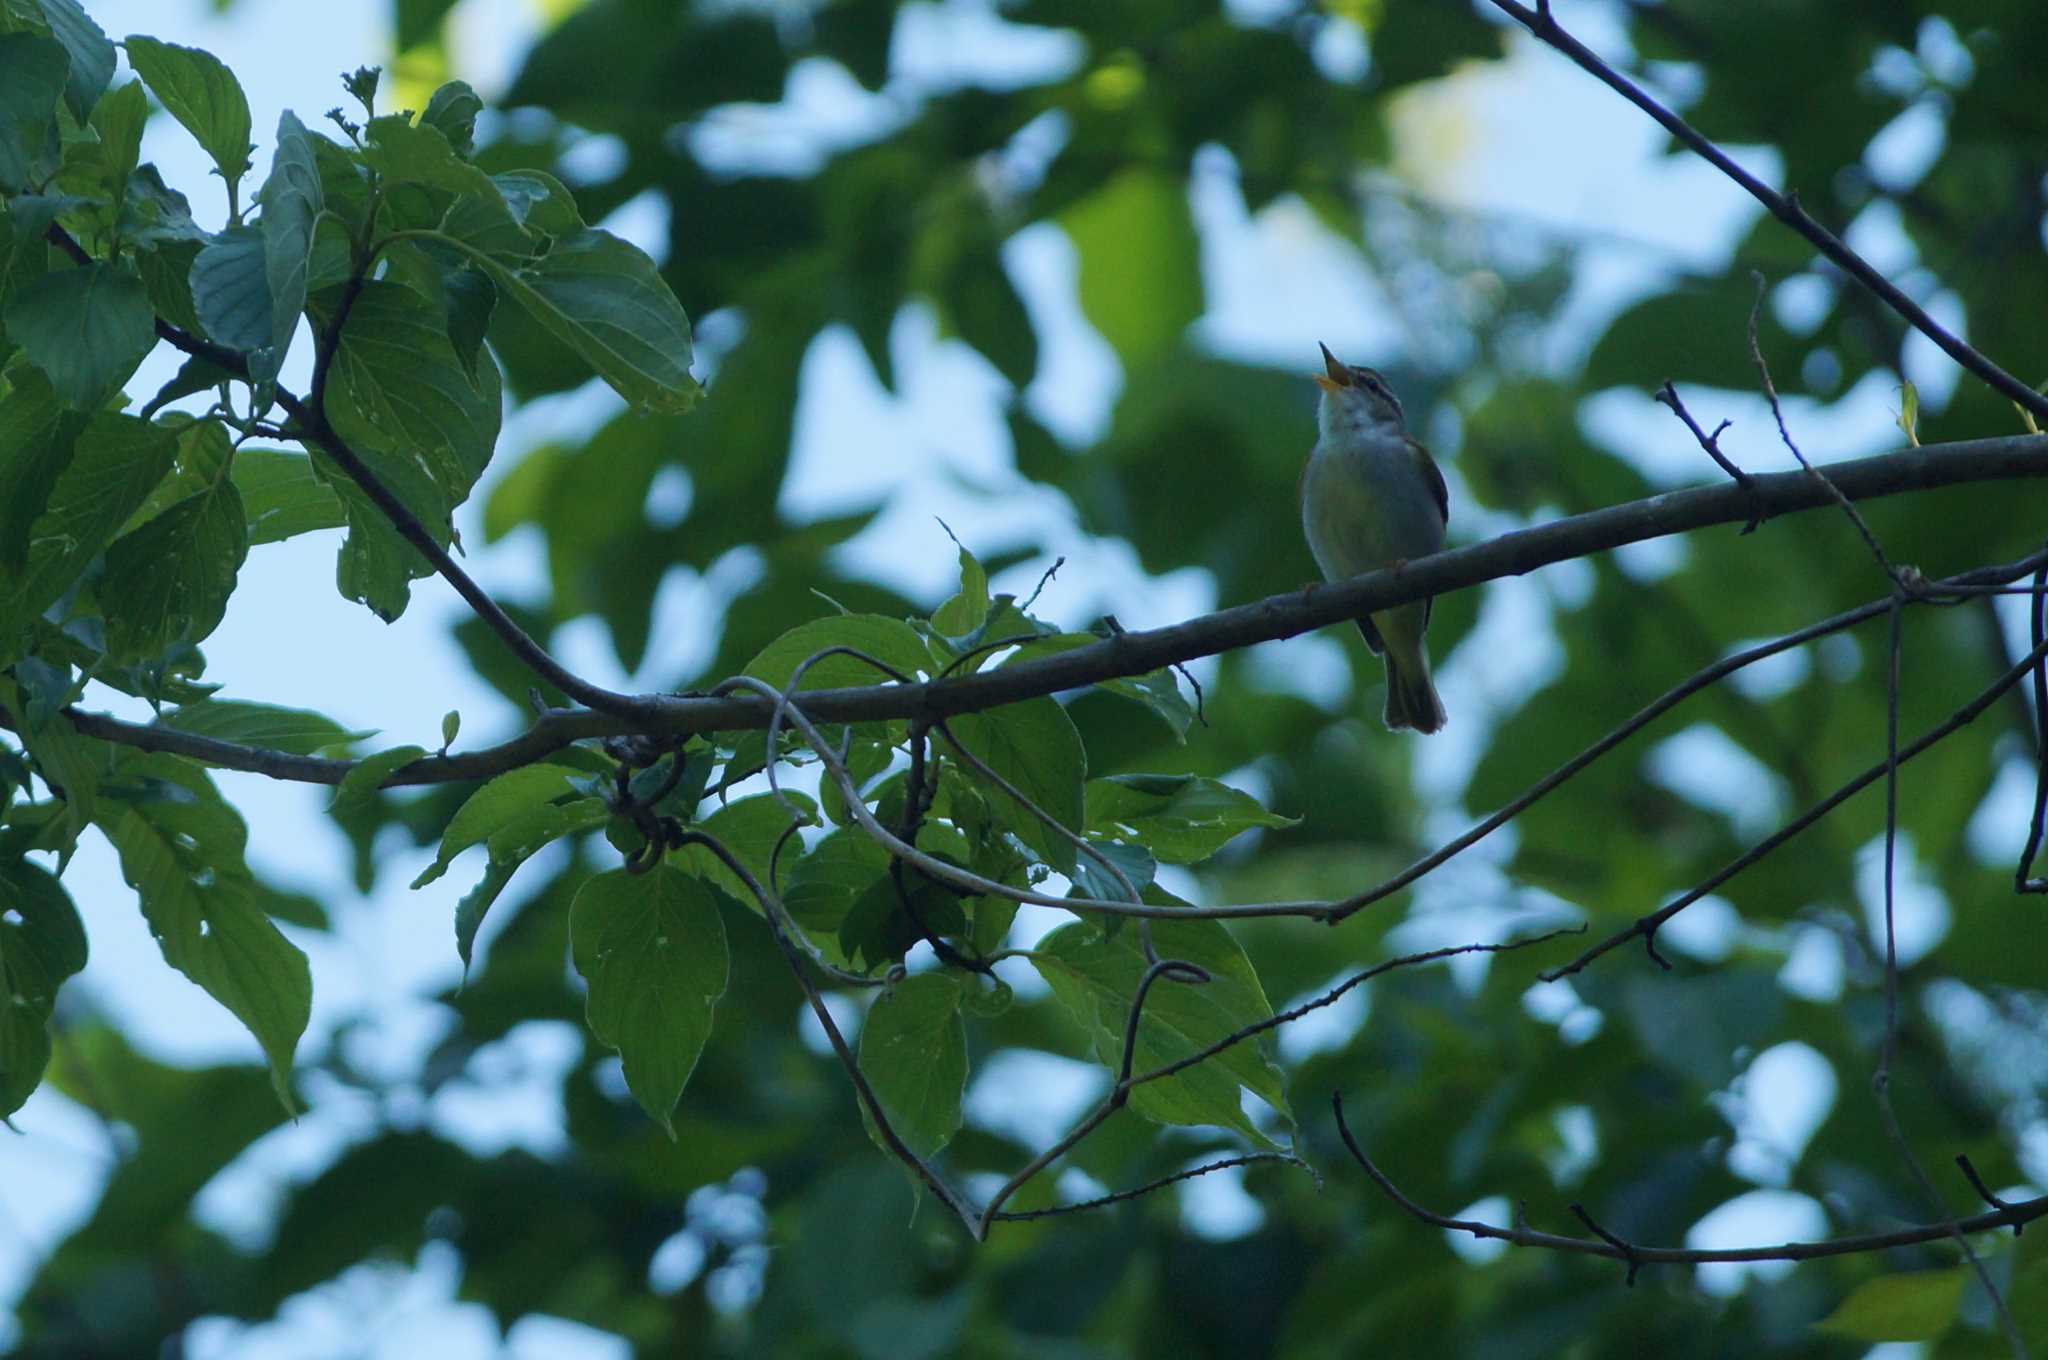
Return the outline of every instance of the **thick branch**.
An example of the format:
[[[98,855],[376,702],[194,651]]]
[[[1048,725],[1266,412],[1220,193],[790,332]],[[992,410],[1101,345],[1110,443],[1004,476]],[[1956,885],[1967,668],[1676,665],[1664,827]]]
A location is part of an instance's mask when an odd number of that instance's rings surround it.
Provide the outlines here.
[[[928,681],[805,692],[801,697],[804,713],[819,724],[946,717],[1069,690],[1308,631],[1389,607],[1641,541],[1728,523],[1745,523],[1759,505],[1769,518],[1834,504],[1828,490],[1802,471],[1754,476],[1751,490],[1720,484],[1670,492],[1569,517],[1309,591],[1292,591],[1157,629],[1122,634],[1060,655],[985,672]],[[424,759],[394,774],[390,784],[407,784],[487,777],[579,738],[636,732],[671,737],[715,731],[766,728],[776,711],[773,701],[746,693],[718,697],[650,695],[638,697],[634,720],[592,712],[553,712],[519,741],[469,756]],[[1825,466],[1830,482],[1851,501],[1977,482],[2048,477],[2048,436],[2028,435],[1930,445]],[[178,751],[220,766],[308,782],[338,783],[350,765],[212,743],[203,753],[191,737],[174,746],[164,729],[66,710],[75,721],[90,720],[89,734],[125,744]]]

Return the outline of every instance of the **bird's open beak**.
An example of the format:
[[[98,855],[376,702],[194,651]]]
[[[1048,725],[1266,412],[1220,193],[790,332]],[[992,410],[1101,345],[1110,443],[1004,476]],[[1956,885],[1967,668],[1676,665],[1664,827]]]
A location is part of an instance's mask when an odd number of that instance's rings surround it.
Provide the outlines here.
[[[1350,373],[1322,343],[1318,344],[1325,361],[1327,376],[1320,374],[1311,375],[1313,381],[1326,393],[1334,393],[1350,386]]]

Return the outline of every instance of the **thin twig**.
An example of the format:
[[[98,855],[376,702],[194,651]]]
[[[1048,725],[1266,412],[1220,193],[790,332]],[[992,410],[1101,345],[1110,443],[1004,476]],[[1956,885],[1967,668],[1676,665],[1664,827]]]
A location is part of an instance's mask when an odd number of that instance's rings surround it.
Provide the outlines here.
[[[856,1092],[873,1125],[893,1155],[914,1171],[942,1203],[955,1212],[976,1242],[986,1237],[986,1224],[969,1203],[932,1165],[907,1145],[896,1131],[826,1006],[820,992],[803,968],[803,957],[783,926],[782,904],[763,888],[748,867],[716,839],[701,832],[688,832],[688,843],[704,845],[721,859],[760,902],[773,937]]]
[[[1310,1164],[1293,1154],[1278,1152],[1259,1152],[1224,1158],[1155,1179],[1141,1186],[1074,1203],[1027,1211],[1006,1211],[994,1214],[993,1222],[1020,1222],[1054,1217],[1097,1209],[1136,1199],[1177,1183],[1227,1169],[1269,1161],[1275,1161],[1294,1166],[1306,1172],[1320,1184],[1320,1178]]]
[[[1740,167],[1715,144],[1561,28],[1551,16],[1547,2],[1531,9],[1513,0],[1492,0],[1495,6],[1518,21],[1539,40],[1552,47],[1644,111],[1671,134],[1751,194],[1771,212],[1930,339],[1960,365],[2037,417],[2048,418],[2048,398],[2026,385],[1947,330],[1840,239],[1804,210],[1795,193],[1780,194]]]
[[[2026,1360],[2028,1349],[1987,1267],[1951,1213],[1913,1150],[1898,1119],[1891,1096],[1891,1073],[1898,1038],[1899,978],[1896,931],[1896,856],[1898,824],[1900,674],[1903,648],[1903,595],[1892,602],[1888,643],[1885,788],[1886,800],[1882,872],[1885,1020],[1878,1061],[1870,1082],[1889,1140],[1926,1200],[1934,1207],[1986,1294],[2014,1356]]]
[[[1779,638],[1730,655],[1694,673],[1570,759],[1519,796],[1453,840],[1383,882],[1338,904],[1330,916],[1337,921],[1402,889],[1503,826],[1677,704],[1737,670],[1791,648],[1853,626],[1885,612],[1892,605],[1890,595]],[[1970,592],[1985,580],[2020,576],[2037,563],[2048,568],[2048,554],[2038,554],[2020,563],[1982,568],[1932,583],[1909,603],[1940,604],[1942,596]]]
[[[1847,799],[1885,776],[1890,760],[1882,760],[1850,780],[1788,824],[1667,905],[1598,942],[1567,965],[1538,975],[1545,981],[1554,981],[1579,971],[1618,946],[1634,938],[1652,939],[1659,928],[1677,913],[1762,859],[1821,819]],[[2037,648],[1942,723],[1898,752],[1897,764],[1907,763],[1973,720],[2016,683],[2048,653],[2048,646]]]
[[[1790,435],[1781,404],[1758,338],[1758,318],[1768,283],[1761,271],[1751,271],[1757,290],[1748,319],[1747,338],[1748,349],[1773,415],[1782,441],[1802,468],[1823,487],[1848,518],[1884,571],[1901,593],[1916,593],[1917,572],[1911,579],[1892,563],[1874,532],[1854,505],[1827,476],[1811,464]]]
[[[1629,1245],[1639,1264],[1702,1264],[1783,1260],[1800,1261],[1883,1251],[1941,1240],[1950,1236],[1950,1224],[1934,1224],[1877,1234],[1818,1241],[1741,1248],[1701,1249]],[[1628,1260],[1623,1250],[1604,1240],[1568,1237],[1530,1229],[1518,1222],[1511,1228],[1436,1213],[1408,1197],[1365,1153],[1345,1120],[1341,1095],[1333,1094],[1332,1101],[1339,1133],[1347,1149],[1378,1188],[1402,1211],[1429,1226],[1520,1246]],[[2048,1215],[2047,1195],[1958,1221],[1954,1226],[1971,1233],[2006,1227],[2015,1228]]]
[[[1702,428],[1684,405],[1671,381],[1666,380],[1653,399],[1668,407],[1693,435],[1701,447],[1722,470],[1727,473],[1746,494],[1755,499],[1757,493],[1753,478],[1733,462],[1719,447],[1718,438],[1733,423],[1724,418],[1710,434]],[[1761,502],[1757,500],[1749,519],[1740,532],[1745,535],[1752,533],[1763,520]]]
[[[2033,667],[2032,682],[2036,775],[2036,787],[2028,834],[2014,874],[2014,892],[2022,894],[2048,894],[2048,877],[2029,877],[2043,839],[2044,817],[2048,817],[2048,659]],[[2048,562],[2035,572],[2029,610],[2032,642],[2036,655],[2048,656],[2043,644],[2048,641]]]

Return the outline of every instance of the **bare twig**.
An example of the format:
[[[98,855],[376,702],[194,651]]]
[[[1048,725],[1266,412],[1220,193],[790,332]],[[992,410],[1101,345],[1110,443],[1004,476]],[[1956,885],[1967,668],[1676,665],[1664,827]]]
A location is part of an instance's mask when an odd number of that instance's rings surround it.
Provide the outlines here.
[[[1950,1224],[1926,1225],[1884,1233],[1810,1242],[1725,1249],[1698,1249],[1626,1245],[1626,1249],[1606,1240],[1568,1237],[1530,1229],[1518,1222],[1511,1228],[1436,1213],[1408,1197],[1365,1153],[1345,1120],[1341,1095],[1333,1094],[1332,1101],[1339,1133],[1347,1149],[1378,1188],[1403,1212],[1430,1226],[1508,1244],[1605,1257],[1637,1264],[1698,1264],[1784,1260],[1799,1261],[1877,1252],[1941,1240],[1950,1236]],[[1969,1233],[2022,1225],[2048,1215],[2048,1195],[1957,1221],[1955,1226]]]
[[[1174,1184],[1230,1168],[1271,1161],[1294,1166],[1306,1172],[1320,1184],[1320,1178],[1309,1163],[1292,1154],[1276,1152],[1260,1152],[1223,1158],[1159,1178],[1137,1187],[1083,1201],[1036,1210],[999,1212],[992,1217],[996,1222],[1020,1222],[1054,1217],[1097,1209],[1136,1199]]]
[[[1848,518],[1894,586],[1903,594],[1914,594],[1918,575],[1911,579],[1893,564],[1864,517],[1830,479],[1809,461],[1790,435],[1778,394],[1761,350],[1757,328],[1759,315],[1767,286],[1765,276],[1759,271],[1751,271],[1757,289],[1746,327],[1748,350],[1774,417],[1782,441],[1803,469],[1823,487]]]
[[[803,957],[784,925],[785,915],[781,903],[763,887],[743,862],[715,838],[700,832],[688,832],[686,843],[703,845],[717,855],[760,902],[772,935],[854,1089],[858,1099],[891,1153],[915,1172],[940,1201],[956,1214],[976,1241],[986,1238],[986,1223],[961,1193],[955,1190],[931,1164],[910,1148],[896,1131],[835,1022],[818,989],[803,968]]]
[[[1980,1176],[1967,1154],[1957,1154],[1954,1160],[1978,1195],[1995,1210],[2009,1210],[2013,1205],[1991,1191]],[[2017,1236],[2023,1232],[2023,1225],[2015,1225],[2013,1233]]]
[[[1795,193],[1780,194],[1740,167],[1715,144],[1561,28],[1542,2],[1533,10],[1513,0],[1491,0],[1494,5],[1523,25],[1529,32],[1626,98],[1697,154],[1728,176],[1845,272],[1863,285],[1966,369],[2037,417],[2048,418],[2048,398],[2026,385],[1946,329],[1802,207]]]
[[[1730,655],[1697,672],[1669,690],[1587,748],[1583,749],[1525,792],[1453,840],[1383,882],[1338,904],[1331,917],[1339,920],[1406,887],[1515,818],[1598,759],[1687,698],[1737,670],[1778,653],[1876,617],[1891,608],[1893,596],[1887,596],[1766,643]],[[2038,563],[2048,568],[2048,555],[2039,554],[2022,562],[1980,569],[1932,583],[1907,602],[1918,604],[1942,603],[1942,597],[1974,590],[1987,581],[2008,580],[2021,575]]]
[[[1549,982],[1580,971],[1601,956],[1634,938],[1652,939],[1659,928],[1673,916],[1763,858],[1818,821],[1850,797],[1886,775],[1891,760],[1880,761],[1847,782],[1791,822],[1670,903],[1599,942],[1570,963],[1539,975]],[[2048,645],[2034,650],[1942,723],[1897,753],[1897,764],[1903,764],[1936,745],[1953,732],[1970,723],[2048,654]]]
[[[2048,894],[2048,877],[2029,877],[2043,839],[2044,817],[2048,817],[2048,660],[2042,660],[2033,667],[2032,688],[2036,774],[2036,787],[2028,834],[2014,874],[2014,892],[2024,894]],[[2048,656],[2044,643],[2048,643],[2048,562],[2035,572],[2029,610],[2033,648],[2036,656]]]
[[[2025,1360],[2029,1351],[1986,1265],[1955,1220],[1911,1146],[1898,1119],[1891,1095],[1891,1072],[1898,1038],[1899,974],[1896,932],[1896,855],[1898,823],[1900,673],[1903,647],[1903,599],[1902,595],[1892,601],[1888,645],[1885,788],[1886,800],[1882,872],[1885,1020],[1878,1061],[1870,1082],[1887,1135],[1921,1192],[1937,1212],[1987,1296],[2013,1355]]]
[[[1666,380],[1653,399],[1668,407],[1693,435],[1701,447],[1722,470],[1727,473],[1744,492],[1755,499],[1756,493],[1753,478],[1733,462],[1719,447],[1718,438],[1733,423],[1724,418],[1710,434],[1702,428],[1684,405],[1671,381]],[[1740,532],[1745,535],[1753,532],[1762,521],[1763,511],[1759,500],[1753,509],[1750,517]]]

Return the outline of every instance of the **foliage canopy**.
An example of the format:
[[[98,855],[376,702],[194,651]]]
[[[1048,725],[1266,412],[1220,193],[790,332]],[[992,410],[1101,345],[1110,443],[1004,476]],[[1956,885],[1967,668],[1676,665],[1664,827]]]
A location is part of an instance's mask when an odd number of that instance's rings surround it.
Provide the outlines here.
[[[1024,76],[917,82],[891,41],[924,7],[844,0],[793,7],[586,0],[539,39],[495,105],[452,78],[395,113],[365,68],[324,127],[286,111],[261,143],[237,77],[208,52],[136,35],[114,43],[73,0],[0,4],[0,858],[0,1112],[47,1087],[134,1131],[92,1217],[49,1254],[19,1304],[22,1354],[135,1353],[209,1315],[259,1321],[352,1265],[453,1247],[467,1300],[601,1327],[648,1354],[1854,1354],[1878,1340],[1927,1340],[1942,1357],[1998,1353],[1993,1303],[1949,1239],[1756,1273],[1739,1292],[1670,1266],[1623,1290],[1615,1264],[1529,1250],[1466,1263],[1362,1176],[1323,1110],[1331,1091],[1401,1189],[1441,1211],[1499,1195],[1561,1234],[1574,1201],[1625,1243],[1675,1243],[1758,1186],[1798,1192],[1839,1238],[1971,1213],[1920,1194],[1863,1083],[1880,1067],[1906,1147],[2009,1187],[2040,1128],[2041,925],[2011,870],[2025,831],[1992,789],[2040,766],[2029,704],[1986,702],[1904,771],[1896,814],[1866,791],[1710,898],[1725,924],[1538,984],[1592,939],[1347,980],[1416,952],[1493,949],[1565,922],[1621,932],[1885,758],[1888,721],[1911,741],[2028,655],[1996,602],[1906,609],[1794,649],[1766,681],[1714,685],[1523,813],[1487,850],[1370,909],[1334,909],[1543,779],[1668,688],[1734,650],[1886,596],[1858,528],[1832,510],[1691,534],[1658,560],[1592,552],[1532,588],[1503,580],[1437,597],[1432,650],[1463,661],[1465,752],[1415,773],[1414,750],[1225,638],[1201,675],[1149,665],[907,717],[811,720],[818,693],[986,677],[1125,646],[1109,594],[1048,587],[1043,543],[960,546],[950,595],[911,600],[858,565],[883,505],[795,523],[785,510],[802,365],[822,333],[846,331],[891,388],[906,307],[999,374],[1016,473],[1156,576],[1198,565],[1226,605],[1302,593],[1295,479],[1312,433],[1302,380],[1202,344],[1206,269],[1189,186],[1220,166],[1245,210],[1291,217],[1369,265],[1408,340],[1378,363],[1454,477],[1453,534],[1466,540],[1667,490],[1653,460],[1594,433],[1586,401],[1617,388],[1750,389],[1761,361],[1786,393],[1826,403],[1914,366],[1915,334],[1767,216],[1711,278],[1672,268],[1592,335],[1566,312],[1594,243],[1438,205],[1389,168],[1416,95],[1528,53],[1501,6],[1442,0],[1224,6],[1192,0],[1023,0],[982,23],[1005,42],[1063,34],[1067,59]],[[2045,29],[2026,2],[1750,5],[1673,0],[1602,8],[1629,67],[1691,93],[1686,117],[1718,141],[1767,145],[1819,219],[1896,233],[1921,300],[1943,289],[1976,348],[2025,374],[2042,367]],[[403,1083],[357,1071],[338,1042],[303,1046],[316,982],[293,935],[326,929],[331,907],[259,877],[214,767],[330,784],[361,892],[388,887],[383,832],[437,851],[411,887],[457,877],[449,1033]],[[317,712],[229,696],[201,653],[261,547],[307,533],[335,539],[339,594],[391,621],[437,571],[478,610],[456,636],[504,708],[391,747]],[[266,1063],[188,1071],[153,1061],[91,1008],[85,930],[61,874],[83,837],[110,845],[165,960],[244,1023]],[[487,1047],[532,1020],[576,1023],[561,1156],[476,1152],[388,1111],[396,1089],[446,1090]],[[284,1197],[271,1250],[250,1251],[192,1216],[193,1198],[257,1139],[337,1085],[384,1101],[376,1127]],[[1930,579],[2024,559],[2042,539],[2029,482],[1980,480],[1865,505],[1871,535]],[[731,165],[697,132],[820,62],[899,99],[899,118],[800,166]],[[1026,391],[1049,365],[1013,245],[1051,227],[1071,245],[1078,309],[1115,357],[1123,387],[1099,436],[1062,433]],[[600,381],[624,404],[598,427],[529,449],[491,481],[480,530],[546,542],[546,592],[492,603],[449,556],[507,409]],[[649,656],[663,575],[741,564],[699,668],[617,696],[557,667],[534,640],[595,618],[628,672]],[[2048,1346],[2048,1233],[1977,1235],[1999,1301],[2036,1347]],[[1031,1101],[1034,1073],[1082,1066],[1102,1102],[1053,1150],[968,1097]],[[1951,390],[1904,390],[1910,440],[2012,435],[2014,404],[1968,377]],[[1069,1215],[1036,1215],[1222,1161],[1258,1224],[1228,1241],[1170,1189]],[[224,182],[220,222],[139,157],[155,107],[189,132]],[[1774,1146],[1759,1073],[1790,1060],[1839,1082],[1816,1130]],[[1947,932],[1886,969],[1887,834]],[[1946,141],[1915,176],[1890,180],[1870,149],[1898,119],[1931,109]],[[448,1],[397,2],[405,70],[440,69]],[[661,260],[596,224],[647,193],[670,208]],[[1328,1044],[1275,1042],[1295,1007],[1343,1016]],[[160,345],[186,358],[154,398],[123,390]],[[650,1262],[687,1247],[697,1269],[651,1287]],[[655,514],[650,492],[680,473],[687,508]],[[310,384],[284,382],[293,346],[311,344]]]

